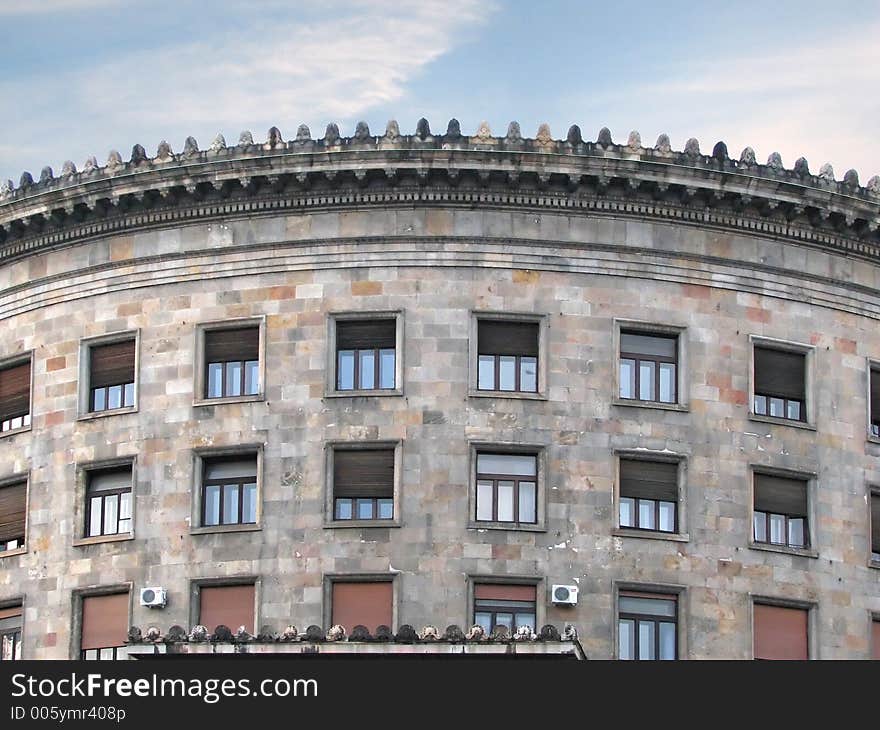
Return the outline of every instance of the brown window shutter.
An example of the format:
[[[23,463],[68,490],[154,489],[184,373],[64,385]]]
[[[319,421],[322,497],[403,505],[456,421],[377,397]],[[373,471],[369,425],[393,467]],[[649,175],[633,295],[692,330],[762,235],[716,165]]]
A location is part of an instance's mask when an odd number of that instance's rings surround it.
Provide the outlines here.
[[[678,601],[678,595],[674,594],[667,594],[644,591],[621,590],[618,597],[643,598],[655,600]]]
[[[126,341],[90,347],[90,387],[94,388],[124,384],[134,382],[135,360],[135,340]]]
[[[489,320],[478,320],[478,355],[513,355],[538,357],[539,326],[537,322],[520,322]]]
[[[343,625],[349,633],[355,625],[363,625],[372,633],[378,626],[383,625],[393,628],[393,585],[391,581],[378,581],[376,582],[333,582],[332,587],[332,625]]]
[[[807,481],[760,474],[754,474],[754,507],[755,511],[767,512],[805,517],[807,513]]]
[[[257,455],[250,456],[244,455],[232,455],[228,457],[218,457],[206,459],[204,463],[204,477],[205,481],[228,479],[235,481],[248,479],[256,480],[257,470]]]
[[[620,496],[625,497],[651,499],[677,502],[678,496],[678,464],[671,462],[649,461],[637,459],[630,459],[620,458]]]
[[[205,341],[205,363],[244,361],[259,361],[259,327],[252,326],[244,328],[209,330],[204,333]]]
[[[361,497],[388,498],[393,497],[394,471],[394,449],[375,450],[371,449],[361,449],[351,450],[339,449],[334,451],[333,458],[334,471],[333,491],[334,497]]]
[[[754,393],[800,400],[805,400],[805,354],[797,353],[756,346],[754,350]]]
[[[872,658],[875,660],[880,660],[880,620],[876,619],[872,621]]]
[[[203,586],[200,590],[200,604],[199,623],[212,632],[220,625],[226,625],[234,634],[242,625],[252,634],[255,630],[255,585],[249,585],[215,586]]]
[[[808,610],[760,604],[754,604],[754,655],[756,659],[803,660],[808,659]]]
[[[871,525],[871,551],[880,553],[880,495],[876,494],[872,494],[870,503]]]
[[[28,414],[30,410],[30,390],[31,362],[18,364],[0,371],[0,421]]]
[[[3,608],[0,608],[0,620],[21,617],[22,615],[22,609],[21,605],[20,605]]]
[[[396,348],[396,319],[358,319],[356,320],[336,321],[336,330],[337,350],[362,349],[383,349]]]
[[[484,583],[474,585],[474,596],[475,600],[485,599],[490,600],[525,601],[536,601],[536,585],[516,585],[504,584]]]
[[[621,332],[620,349],[621,353],[643,356],[647,359],[658,357],[676,359],[677,337],[628,332]]]
[[[26,509],[26,493],[27,489],[25,481],[0,488],[0,541],[5,541],[23,537],[25,529]]]
[[[873,421],[880,421],[880,372],[872,369],[870,372],[870,397],[871,419]]]
[[[129,593],[124,593],[84,597],[82,601],[82,637],[81,650],[123,646],[126,640],[128,629],[129,607]]]

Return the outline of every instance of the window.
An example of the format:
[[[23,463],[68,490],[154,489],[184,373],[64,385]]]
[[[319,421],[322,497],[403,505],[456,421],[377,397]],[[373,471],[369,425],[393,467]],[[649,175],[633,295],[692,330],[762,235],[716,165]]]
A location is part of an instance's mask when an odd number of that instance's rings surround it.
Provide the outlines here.
[[[247,396],[260,394],[259,342],[260,338],[260,326],[249,326],[224,329],[211,329],[204,332],[205,389],[204,397],[208,399]]]
[[[379,318],[337,319],[335,323],[336,345],[336,391],[381,390],[393,390],[397,387],[396,378],[396,355],[397,323],[395,317]]]
[[[660,594],[633,592],[620,592],[618,599],[618,655],[621,660],[673,660],[677,658],[677,596]]]
[[[678,336],[654,334],[644,332],[621,330],[620,337],[619,393],[620,399],[646,401],[673,404],[678,402],[677,388],[678,350]]]
[[[24,480],[0,485],[0,556],[7,551],[17,550],[25,546],[26,512],[27,484]]]
[[[90,345],[88,349],[89,372],[88,385],[88,412],[100,412],[135,406],[135,353],[136,345],[135,338],[111,343]]]
[[[120,649],[124,647],[129,625],[129,593],[82,596],[81,653],[81,659],[116,659],[120,657]]]
[[[501,319],[477,319],[477,390],[482,391],[537,393],[539,389],[538,365],[540,325],[538,321],[512,321]]]
[[[475,498],[477,522],[490,522],[534,524],[538,523],[537,454],[494,453],[487,451],[479,451],[476,455],[476,493]]]
[[[232,585],[202,585],[198,587],[199,612],[197,622],[213,632],[217,626],[224,625],[234,633],[242,626],[250,633],[255,632],[255,583]]]
[[[474,625],[480,625],[488,635],[499,626],[505,626],[511,634],[519,627],[528,626],[534,631],[536,627],[536,596],[537,590],[535,585],[520,585],[489,583],[475,583],[474,588]]]
[[[333,580],[331,587],[331,625],[343,625],[349,633],[357,625],[365,626],[372,634],[381,625],[393,628],[393,581],[361,581]]]
[[[128,467],[90,470],[86,473],[86,510],[85,537],[94,537],[132,533],[132,467]]]
[[[0,433],[25,428],[31,425],[30,399],[31,383],[31,363],[30,359],[25,362],[19,361],[9,365],[5,365],[0,368]]]
[[[871,638],[872,648],[872,660],[880,660],[880,618],[873,618],[871,624],[871,630],[872,634]]]
[[[21,605],[0,608],[0,661],[18,660],[22,659],[22,646],[21,642],[22,626],[22,609]]]
[[[756,344],[754,348],[753,405],[753,413],[757,415],[803,422],[807,422],[806,401],[806,353],[784,350]]]
[[[808,637],[809,611],[805,608],[797,608],[755,603],[753,609],[754,659],[787,660],[805,660],[809,658]]]
[[[394,472],[395,452],[394,448],[366,449],[356,449],[334,448],[333,453],[333,519],[338,521],[359,520],[390,520],[394,518]]]
[[[880,365],[876,364],[871,364],[869,368],[869,432],[871,436],[880,439],[880,369]]]
[[[808,484],[805,480],[755,473],[754,479],[753,539],[755,543],[759,543],[797,548],[806,548],[810,546],[808,518]]]
[[[678,532],[678,463],[663,461],[650,461],[641,459],[621,458],[619,464],[619,527],[673,533]]]
[[[203,469],[201,501],[201,525],[206,527],[211,526],[245,524],[256,524],[258,511],[257,476],[257,455],[235,455],[207,457],[202,460]]]
[[[871,559],[872,563],[880,563],[880,491],[871,490],[870,495],[870,527]],[[3,494],[0,494],[1,499]]]

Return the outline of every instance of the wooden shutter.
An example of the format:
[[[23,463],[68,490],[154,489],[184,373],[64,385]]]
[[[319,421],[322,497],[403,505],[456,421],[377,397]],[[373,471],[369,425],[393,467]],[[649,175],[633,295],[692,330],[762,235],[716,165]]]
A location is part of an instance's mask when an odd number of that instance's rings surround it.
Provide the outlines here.
[[[876,619],[872,621],[872,658],[875,660],[880,660],[880,620]]]
[[[125,384],[134,382],[135,360],[135,340],[126,341],[102,345],[95,345],[90,348],[90,387],[94,388]]]
[[[641,333],[621,332],[620,348],[621,353],[644,356],[647,360],[655,357],[676,359],[677,337],[673,336],[664,336]]]
[[[394,472],[394,449],[371,450],[366,449],[348,450],[340,449],[333,452],[333,491],[334,497],[362,497],[389,498],[393,497]]]
[[[0,542],[24,537],[26,514],[26,497],[27,487],[26,482],[23,482],[0,487]]]
[[[28,414],[30,410],[30,389],[31,363],[30,361],[0,370],[0,421]]]
[[[82,631],[81,650],[123,646],[126,640],[128,629],[129,605],[129,593],[124,593],[84,597],[82,601]]]
[[[488,600],[523,601],[536,601],[536,585],[485,584],[474,584],[474,599],[479,600],[483,599]]]
[[[800,400],[805,400],[805,354],[790,352],[755,346],[754,351],[754,393]]]
[[[393,586],[391,580],[381,582],[333,582],[332,587],[332,625],[343,625],[349,633],[355,625],[363,625],[372,633],[378,626],[383,625],[393,628]]]
[[[381,349],[396,348],[396,319],[359,319],[358,320],[336,321],[336,332],[337,350],[362,349]]]
[[[204,481],[227,479],[235,481],[250,479],[256,481],[257,467],[257,459],[255,455],[248,458],[240,455],[226,457],[217,457],[205,460]]]
[[[478,355],[513,355],[538,357],[538,344],[539,326],[537,322],[518,322],[491,320],[478,320]]]
[[[872,552],[880,553],[880,495],[872,493],[870,501],[871,529],[871,548]]]
[[[754,474],[754,507],[755,511],[769,512],[803,517],[807,516],[807,485],[806,481],[761,474]]]
[[[660,500],[678,502],[678,464],[671,462],[651,461],[621,458],[620,463],[620,496],[627,497]]]
[[[808,610],[760,604],[754,604],[754,655],[756,659],[801,660],[808,660]]]
[[[255,632],[255,585],[216,586],[203,586],[200,590],[200,604],[199,623],[212,632],[220,625],[226,625],[234,634],[242,625],[251,633]]]
[[[205,363],[242,361],[259,361],[259,327],[250,326],[243,328],[208,330],[204,332],[205,344]]]
[[[8,619],[17,618],[22,616],[22,609],[21,605],[18,605],[5,608],[0,608],[0,621]]]

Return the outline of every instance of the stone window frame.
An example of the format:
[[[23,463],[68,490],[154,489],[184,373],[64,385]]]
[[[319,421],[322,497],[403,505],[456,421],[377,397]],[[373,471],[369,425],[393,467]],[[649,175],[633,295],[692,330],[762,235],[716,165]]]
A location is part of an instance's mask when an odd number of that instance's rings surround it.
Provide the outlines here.
[[[870,358],[866,358],[866,371],[867,375],[866,390],[866,439],[868,442],[880,444],[880,436],[874,436],[872,432],[872,420],[875,415],[872,412],[871,382],[872,374],[875,373],[880,377],[880,360]],[[876,414],[879,420],[880,414]]]
[[[807,622],[808,634],[807,646],[808,650],[808,661],[820,658],[819,653],[820,644],[818,636],[819,618],[819,602],[807,600],[775,596],[749,591],[747,596],[748,600],[749,622],[749,659],[754,661],[755,628],[754,613],[754,608],[756,604],[804,610],[808,612]]]
[[[0,561],[6,558],[22,555],[28,553],[28,544],[30,520],[31,475],[30,471],[24,471],[15,473],[0,479],[0,488],[25,482],[26,487],[25,512],[25,524],[23,544],[22,547],[11,550],[0,552]]]
[[[868,617],[867,632],[868,630],[868,652],[865,658],[873,661],[874,652],[873,639],[873,624],[876,622],[880,622],[880,611],[876,610],[869,610],[867,611]],[[22,638],[24,635],[22,631]]]
[[[261,614],[260,609],[262,593],[262,579],[260,575],[252,574],[242,574],[237,575],[218,577],[202,577],[189,579],[189,587],[188,592],[189,600],[188,613],[190,630],[199,624],[201,608],[200,604],[202,587],[220,587],[250,585],[254,586],[254,628],[258,631],[261,624]],[[234,634],[239,627],[228,627]],[[217,627],[207,627],[209,634]]]
[[[689,659],[688,649],[688,626],[689,606],[686,605],[689,600],[690,594],[689,588],[682,584],[678,584],[658,582],[638,582],[613,579],[612,584],[612,654],[611,659],[619,661],[619,606],[620,594],[628,592],[655,593],[659,595],[676,595],[676,638],[677,660]]]
[[[688,456],[683,453],[642,449],[615,448],[613,452],[614,464],[614,474],[612,498],[613,520],[612,536],[685,542],[689,541],[687,506],[688,478]],[[676,510],[677,531],[672,533],[655,530],[647,530],[620,526],[620,463],[621,459],[674,463],[678,465],[677,476],[677,505]]]
[[[381,397],[404,396],[404,344],[405,311],[401,308],[392,310],[380,310],[336,311],[327,313],[324,398]],[[395,319],[395,389],[379,389],[337,390],[337,344],[336,321],[367,320],[372,319]]]
[[[141,331],[139,327],[127,330],[88,337],[79,339],[78,354],[79,360],[77,397],[78,409],[77,420],[81,421],[139,412],[139,392],[141,348]],[[89,412],[91,372],[91,350],[94,347],[133,340],[135,344],[134,363],[134,401],[132,406],[126,406],[110,410]]]
[[[223,446],[215,446],[192,449],[192,496],[189,535],[261,531],[263,527],[263,512],[265,472],[265,442],[253,442]],[[256,478],[257,482],[257,514],[255,523],[237,523],[205,526],[201,524],[203,484],[205,461],[213,458],[230,456],[256,456],[257,466]]]
[[[335,439],[324,442],[324,469],[324,516],[323,525],[324,529],[367,528],[397,528],[402,526],[401,507],[402,503],[403,465],[403,451],[404,441],[400,439],[376,440],[343,440]],[[393,518],[365,520],[358,519],[338,520],[334,519],[334,455],[337,450],[380,450],[383,449],[394,449]]]
[[[25,426],[0,433],[0,439],[31,431],[33,427],[34,417],[34,388],[35,374],[34,370],[35,362],[35,351],[31,349],[12,355],[0,359],[0,369],[4,369],[22,364],[26,362],[30,363],[29,403],[30,415],[30,423]]]
[[[472,573],[466,575],[465,621],[462,625],[466,633],[474,625],[475,603],[475,585],[480,584],[511,585],[534,585],[536,590],[535,601],[535,630],[537,634],[547,622],[548,583],[546,577],[542,575],[507,575]]]
[[[814,345],[757,335],[749,333],[748,388],[747,398],[748,420],[816,431],[816,379],[815,374],[817,349]],[[762,415],[754,413],[755,389],[755,346],[804,355],[804,392],[805,396],[804,411],[804,421],[799,421],[766,415]]]
[[[249,317],[238,317],[196,323],[194,331],[193,388],[193,406],[209,406],[239,403],[260,402],[266,400],[266,365],[267,331],[266,314]],[[212,398],[205,397],[206,377],[205,346],[205,336],[206,332],[246,328],[257,327],[259,331],[258,353],[259,357],[258,373],[260,387],[258,394]]]
[[[21,660],[23,661],[29,658],[25,655],[26,637],[26,630],[27,630],[25,618],[27,607],[27,598],[26,593],[6,599],[0,600],[0,610],[14,608],[21,608],[21,615],[20,642],[22,655]]]
[[[133,626],[134,594],[135,589],[133,580],[106,585],[96,585],[73,589],[71,593],[71,612],[72,617],[69,647],[71,659],[79,660],[81,656],[82,625],[83,611],[83,599],[98,596],[127,593],[129,598],[128,617],[127,626]]]
[[[872,510],[872,498],[880,499],[880,484],[874,483],[868,483],[866,491],[867,513],[866,517],[867,521],[867,565],[871,568],[880,569],[880,560],[877,560],[872,557],[873,553],[872,534],[873,529]]]
[[[468,397],[479,398],[498,398],[547,401],[549,392],[549,314],[532,312],[512,312],[492,310],[469,310],[468,385]],[[521,323],[533,323],[538,325],[537,392],[478,390],[479,360],[478,330],[480,321],[495,321]]]
[[[136,539],[137,499],[138,495],[137,484],[137,455],[132,455],[101,460],[84,462],[77,462],[75,466],[75,502],[74,517],[75,523],[73,547],[81,547],[101,543],[124,542]],[[89,472],[115,468],[128,466],[131,471],[131,489],[132,499],[131,532],[125,533],[87,537],[85,521],[87,510],[86,502]]]
[[[690,408],[689,365],[689,343],[687,337],[688,327],[684,325],[614,317],[613,322],[612,342],[613,350],[612,385],[611,404],[617,406],[644,408],[683,412],[688,412]],[[620,397],[620,351],[622,330],[634,332],[645,335],[672,336],[677,338],[676,387],[677,403],[664,403],[656,401],[644,401],[636,399],[624,399]]]
[[[498,530],[532,532],[547,532],[549,490],[547,485],[549,481],[549,445],[530,442],[524,442],[469,440],[468,445],[469,460],[468,465],[468,514],[466,526],[468,530]],[[476,521],[477,467],[477,453],[491,453],[521,455],[532,455],[536,457],[537,474],[536,478],[537,502],[536,523],[484,521]]]
[[[748,509],[748,545],[749,549],[773,552],[811,558],[819,558],[818,543],[818,530],[816,502],[818,491],[818,474],[813,471],[780,467],[763,464],[752,463],[748,466],[749,471],[748,482],[749,486]],[[754,540],[755,474],[764,474],[770,476],[806,481],[807,499],[807,529],[808,547],[802,548],[766,543],[759,543]]]
[[[387,582],[392,583],[392,622],[391,631],[395,633],[402,624],[400,613],[400,600],[402,595],[400,583],[400,572],[373,572],[325,572],[322,577],[322,625],[327,631],[332,625],[333,605],[332,607],[333,585],[341,582],[356,583]],[[350,633],[353,627],[349,626],[345,629]]]

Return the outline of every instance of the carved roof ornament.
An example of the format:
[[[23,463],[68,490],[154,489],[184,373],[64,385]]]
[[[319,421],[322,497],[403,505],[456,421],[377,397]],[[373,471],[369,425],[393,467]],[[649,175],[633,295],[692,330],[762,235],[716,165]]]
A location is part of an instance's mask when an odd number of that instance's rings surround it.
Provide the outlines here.
[[[201,625],[197,625],[193,627],[189,635],[189,640],[193,642],[202,642],[207,641],[209,635],[208,630],[205,626]]]
[[[373,638],[368,629],[363,625],[359,624],[354,626],[348,639],[350,641],[371,641]]]
[[[628,151],[635,153],[639,153],[642,148],[642,144],[641,137],[639,131],[634,130],[629,133],[627,144]]]
[[[501,624],[497,624],[489,636],[490,640],[505,641],[510,637],[510,631],[507,626]]]
[[[5,199],[12,196],[13,191],[13,184],[11,180],[8,179],[0,184],[0,199]]]
[[[281,636],[281,640],[286,641],[291,641],[295,640],[298,636],[298,630],[296,626],[292,625],[288,625],[283,631]]]
[[[161,140],[158,145],[156,156],[153,162],[164,164],[173,161],[174,157],[173,151],[170,145],[166,140]]]
[[[539,638],[545,641],[559,641],[561,638],[559,631],[553,624],[547,624],[541,627]]]
[[[583,137],[581,128],[576,124],[570,126],[567,134],[566,141],[569,145],[576,146],[583,144]]]
[[[224,135],[222,133],[218,133],[213,140],[210,146],[210,152],[217,153],[225,149],[226,149],[226,143]]]
[[[345,639],[346,634],[346,630],[344,626],[336,624],[332,626],[327,632],[326,637],[327,641],[341,641]]]
[[[658,137],[654,150],[663,155],[669,155],[672,151],[670,139],[668,135],[662,132]]]
[[[147,630],[146,635],[146,639],[153,642],[158,642],[161,638],[161,631],[159,627],[154,626],[150,626]]]
[[[199,155],[199,149],[198,144],[195,138],[191,136],[186,138],[184,145],[183,156],[187,158]]]
[[[868,192],[875,196],[880,197],[880,175],[875,175],[869,179],[866,185]]]
[[[139,144],[135,144],[132,148],[130,162],[133,166],[137,166],[146,163],[148,159],[145,150],[143,146]]]
[[[127,633],[127,641],[130,643],[138,643],[142,641],[142,633],[140,628],[136,626],[131,626]]]
[[[77,173],[76,165],[73,161],[68,160],[63,163],[61,174],[61,177],[66,179],[71,177]]]
[[[858,172],[854,169],[850,169],[845,173],[843,182],[846,187],[853,189],[859,188],[859,179]]]
[[[267,136],[267,142],[264,148],[270,150],[283,146],[284,142],[279,127],[274,126],[269,129]]]
[[[390,142],[397,142],[400,138],[400,131],[398,121],[392,119],[387,122],[386,129],[384,136],[384,139]]]
[[[184,641],[187,639],[187,633],[183,627],[175,624],[170,627],[165,637],[165,642]]]
[[[41,171],[40,178],[40,183],[46,183],[51,182],[54,177],[53,171],[50,166],[44,166]]]
[[[83,171],[84,174],[89,174],[95,172],[98,168],[97,158],[93,155],[87,158],[84,164]]]
[[[447,130],[445,135],[448,140],[458,140],[461,136],[461,129],[459,121],[455,117],[449,120],[447,127]]]
[[[833,168],[830,163],[825,163],[820,169],[818,175],[821,179],[827,182],[835,182],[835,178]]]
[[[527,625],[518,626],[513,637],[515,641],[529,641],[535,639],[535,635],[531,627]]]
[[[258,642],[275,642],[278,638],[271,626],[265,625],[260,628],[256,638]]]
[[[108,156],[106,167],[106,171],[110,174],[114,174],[124,168],[124,163],[119,152],[116,150],[111,150]]]
[[[694,137],[688,139],[685,145],[684,152],[685,155],[692,158],[696,158],[701,156],[699,141]]]
[[[482,626],[478,625],[473,625],[468,631],[465,636],[466,639],[470,641],[477,641],[482,640],[485,636],[485,631]]]
[[[376,641],[381,642],[389,642],[394,640],[394,636],[389,626],[382,624],[377,627],[374,637]]]
[[[429,625],[424,626],[419,634],[419,638],[423,641],[436,641],[440,639],[440,635],[439,631],[436,627]]]
[[[805,157],[801,157],[796,160],[794,167],[794,173],[802,177],[806,177],[811,174],[809,168],[808,162]]]
[[[569,641],[578,640],[578,633],[576,627],[572,624],[566,623],[563,631],[562,636],[563,640]]]
[[[479,143],[489,143],[493,141],[491,130],[487,121],[482,121],[479,126],[473,138],[475,140]]]
[[[232,641],[233,637],[231,629],[228,626],[221,624],[216,626],[214,631],[210,638],[213,641],[218,641],[225,642]]]
[[[757,165],[755,152],[752,147],[747,146],[743,150],[741,154],[739,162],[741,166],[751,167]]]
[[[323,629],[319,626],[314,624],[307,626],[305,634],[305,640],[316,642],[321,642],[325,640],[325,635]]]
[[[510,145],[516,145],[522,143],[523,139],[519,122],[511,121],[508,126],[507,133],[505,137],[505,144]]]
[[[552,151],[555,147],[556,143],[552,135],[549,125],[546,123],[539,124],[539,127],[535,139],[536,145],[543,151]]]
[[[718,141],[714,147],[712,153],[712,157],[718,161],[723,163],[729,159],[728,150],[727,145],[722,141]]]
[[[312,141],[311,135],[309,127],[305,124],[300,124],[298,127],[295,138],[294,142],[301,145],[308,143]]]
[[[416,137],[422,141],[425,141],[432,137],[429,123],[426,118],[422,117],[417,123],[416,130]]]
[[[34,180],[32,175],[29,171],[25,171],[21,173],[19,184],[19,188],[27,188],[34,185]]]
[[[249,130],[245,130],[240,133],[237,147],[248,147],[254,145],[254,142],[252,134]]]
[[[340,143],[340,133],[337,124],[333,123],[329,123],[326,127],[325,133],[323,141],[325,147],[335,146]]]
[[[447,626],[444,634],[443,639],[450,642],[462,642],[465,638],[465,634],[459,626],[454,624]]]
[[[399,629],[395,637],[395,640],[400,643],[413,643],[418,640],[418,635],[414,628],[408,624],[403,624]]]
[[[767,161],[766,166],[771,169],[778,172],[784,170],[784,165],[780,153],[776,152],[772,152],[769,156]]]
[[[598,134],[596,143],[597,145],[607,149],[609,147],[613,145],[613,140],[611,132],[606,126],[600,129]]]
[[[244,625],[240,625],[237,630],[235,636],[235,640],[239,642],[247,642],[253,639],[252,635],[249,633]]]
[[[354,136],[354,140],[360,143],[366,143],[372,141],[372,136],[367,122],[363,121],[359,121],[356,126]]]

